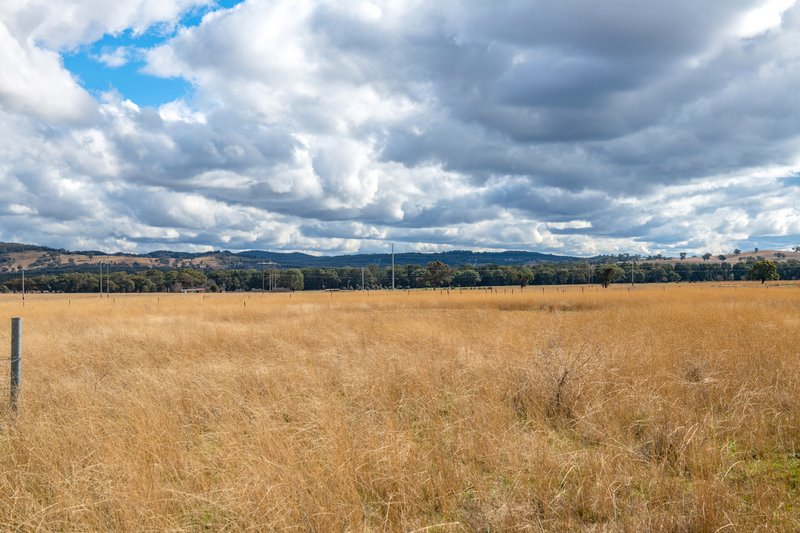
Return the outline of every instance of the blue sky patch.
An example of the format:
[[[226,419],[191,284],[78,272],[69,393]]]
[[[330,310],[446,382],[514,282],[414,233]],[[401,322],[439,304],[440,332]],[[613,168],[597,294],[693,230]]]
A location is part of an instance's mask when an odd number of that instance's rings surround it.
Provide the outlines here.
[[[124,97],[131,100],[140,106],[157,106],[189,94],[191,90],[191,83],[181,78],[161,78],[140,72],[144,64],[139,60],[131,60],[123,66],[114,68],[109,67],[95,59],[93,54],[84,52],[64,56],[64,66],[78,77],[79,83],[91,93],[96,94],[116,90]]]
[[[800,186],[800,174],[794,174],[794,175],[782,178],[781,177],[781,181],[784,186],[792,186],[796,187]]]
[[[113,90],[140,106],[157,106],[191,94],[192,86],[187,80],[180,78],[161,78],[142,72],[144,65],[142,51],[157,46],[173,37],[178,29],[199,25],[206,14],[217,9],[230,9],[244,0],[218,0],[214,7],[195,9],[186,13],[176,26],[155,25],[142,34],[136,35],[131,31],[127,30],[118,35],[106,35],[101,39],[92,44],[62,55],[65,68],[74,74],[81,85],[88,91],[96,95]],[[118,67],[100,59],[105,55],[111,55],[120,50],[124,50]]]

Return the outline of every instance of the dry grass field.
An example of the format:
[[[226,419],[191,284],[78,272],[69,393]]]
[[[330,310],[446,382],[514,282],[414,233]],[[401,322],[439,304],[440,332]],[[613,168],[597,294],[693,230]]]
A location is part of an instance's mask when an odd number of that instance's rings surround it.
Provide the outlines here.
[[[186,295],[133,295],[100,300],[97,296],[29,296],[24,310],[18,299],[0,296],[0,356],[8,356],[10,316],[24,317],[22,410],[15,418],[4,403],[0,413],[0,530],[121,530],[484,531],[532,530],[561,531],[799,531],[800,520],[800,286],[741,284],[722,287],[707,285],[548,289],[483,291]]]

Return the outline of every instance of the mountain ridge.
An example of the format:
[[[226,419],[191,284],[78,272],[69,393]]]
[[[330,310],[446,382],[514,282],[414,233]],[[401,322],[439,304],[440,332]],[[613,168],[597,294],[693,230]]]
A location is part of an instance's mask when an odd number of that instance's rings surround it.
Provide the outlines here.
[[[57,273],[98,269],[101,263],[108,265],[114,270],[137,270],[183,268],[214,269],[261,268],[268,266],[275,268],[303,268],[366,267],[372,265],[388,266],[391,262],[392,253],[347,254],[328,256],[319,256],[298,252],[276,252],[263,250],[196,252],[178,252],[167,250],[158,250],[142,254],[122,253],[109,253],[96,250],[82,250],[72,251],[31,244],[0,242],[0,273],[11,273],[22,270],[40,273]],[[424,265],[431,261],[440,261],[452,267],[468,264],[477,265],[495,264],[506,265],[571,262],[588,259],[572,256],[565,256],[529,251],[477,252],[466,250],[453,250],[444,252],[406,252],[394,254],[395,265]]]

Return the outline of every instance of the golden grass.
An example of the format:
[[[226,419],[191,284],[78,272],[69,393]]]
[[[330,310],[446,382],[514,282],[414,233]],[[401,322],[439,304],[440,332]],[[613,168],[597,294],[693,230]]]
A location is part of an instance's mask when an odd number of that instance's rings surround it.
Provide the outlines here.
[[[695,531],[800,530],[800,287],[739,284],[721,288],[698,285],[592,288],[481,291],[187,295],[126,296],[100,300],[97,296],[29,296],[24,310],[17,299],[0,297],[0,341],[6,356],[10,316],[24,317],[23,400],[18,417],[0,409],[0,529],[29,530],[350,530],[429,531],[536,530],[650,530]]]

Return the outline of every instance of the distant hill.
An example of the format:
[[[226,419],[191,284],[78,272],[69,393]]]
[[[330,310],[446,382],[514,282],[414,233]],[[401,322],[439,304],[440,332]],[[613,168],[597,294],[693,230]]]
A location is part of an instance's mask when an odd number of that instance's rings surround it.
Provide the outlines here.
[[[113,270],[134,271],[138,270],[182,268],[215,269],[261,268],[268,265],[279,268],[328,267],[363,267],[371,265],[387,266],[391,264],[391,254],[362,254],[331,256],[317,256],[301,253],[285,253],[254,250],[237,253],[226,251],[199,253],[176,252],[161,250],[139,255],[124,253],[109,254],[99,251],[71,251],[18,243],[0,243],[0,274],[8,274],[24,270],[44,274],[54,274],[67,272],[97,270],[100,263],[109,264]],[[524,251],[476,252],[463,250],[434,253],[395,253],[395,265],[424,265],[431,261],[440,261],[450,266],[495,264],[502,265],[572,262],[582,258]]]
[[[13,253],[24,252],[47,251],[57,251],[50,248],[40,246],[17,243],[12,243],[0,242],[0,255],[4,254]]]
[[[532,264],[546,262],[572,262],[580,258],[533,252],[517,251],[495,252],[474,252],[464,250],[433,253],[395,253],[395,264],[400,265],[414,264],[419,265],[424,265],[432,261],[440,261],[450,266],[456,266],[468,264],[482,265],[489,264],[507,265],[516,264]],[[315,256],[299,253],[284,254],[280,253],[259,251],[247,251],[235,255],[241,258],[256,258],[262,261],[273,261],[283,266],[292,267],[359,267],[373,265],[379,265],[386,266],[391,264],[391,254],[365,254],[330,256]]]
[[[232,269],[257,269],[269,266],[276,268],[296,268],[315,267],[319,268],[380,266],[385,267],[391,264],[391,254],[361,254],[330,256],[317,256],[301,253],[287,253],[253,250],[236,253],[228,251],[193,253],[161,250],[139,255],[126,253],[109,254],[99,251],[70,251],[26,244],[0,242],[0,276],[12,274],[23,270],[39,274],[56,274],[68,272],[97,271],[100,263],[109,265],[112,270],[138,271],[152,269],[169,269],[186,268],[211,270]],[[630,261],[632,256],[600,256],[585,258],[523,251],[481,252],[460,250],[436,253],[395,253],[395,265],[424,265],[432,261],[440,261],[452,267],[463,265],[530,265],[544,263],[564,263],[580,261],[589,261],[593,263]],[[751,261],[762,257],[773,260],[800,259],[800,253],[791,251],[760,250],[736,255],[730,254],[723,259],[715,255],[708,259],[708,263]],[[670,257],[637,258],[639,263],[678,263],[683,261]],[[682,260],[688,263],[705,262],[701,257],[691,256]]]

